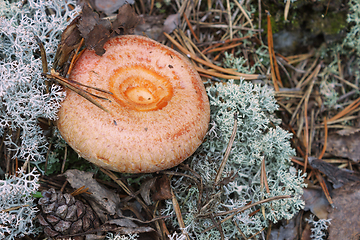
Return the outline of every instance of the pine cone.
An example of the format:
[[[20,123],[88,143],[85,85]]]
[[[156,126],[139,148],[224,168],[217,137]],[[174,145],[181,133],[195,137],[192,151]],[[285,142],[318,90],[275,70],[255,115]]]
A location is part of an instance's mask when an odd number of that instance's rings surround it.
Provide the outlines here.
[[[41,207],[41,211],[38,217],[40,224],[44,226],[44,231],[46,235],[52,238],[60,238],[65,235],[70,235],[84,232],[100,227],[100,222],[97,216],[90,207],[79,200],[76,200],[71,194],[64,194],[51,188],[47,191],[42,191],[42,197],[38,203]]]

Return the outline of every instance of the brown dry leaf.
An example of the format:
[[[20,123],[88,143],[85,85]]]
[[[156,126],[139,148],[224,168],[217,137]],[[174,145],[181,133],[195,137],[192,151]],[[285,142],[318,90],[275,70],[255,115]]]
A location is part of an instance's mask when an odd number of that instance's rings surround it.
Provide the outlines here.
[[[311,238],[311,225],[307,222],[306,221],[305,226],[303,230],[301,235],[301,239],[299,240],[310,240]]]
[[[155,40],[159,40],[160,37],[163,36],[163,24],[164,20],[163,19],[164,15],[144,15],[141,22],[136,26],[135,30],[135,34],[138,35],[145,35]]]
[[[79,37],[83,37],[85,41],[85,46],[89,49],[95,50],[96,54],[103,55],[105,51],[102,46],[112,37],[123,34],[132,34],[136,25],[140,22],[141,18],[137,15],[133,9],[130,4],[126,4],[120,7],[116,19],[112,22],[107,19],[100,18],[99,14],[86,2],[83,6],[82,12],[70,25],[69,29],[63,33],[62,39],[73,38],[79,42],[80,42]],[[64,51],[70,47],[72,47],[71,51],[75,48],[73,46],[62,40],[60,45],[64,50],[61,52],[67,53]],[[65,54],[61,59],[68,57],[68,54]],[[73,27],[76,26],[77,28]]]
[[[94,3],[96,10],[103,12],[108,15],[118,10],[118,8],[127,3],[132,4],[136,3],[135,2],[134,0],[105,0],[107,1],[101,0],[94,0]]]
[[[82,11],[81,17],[77,26],[82,36],[85,40],[85,46],[89,49],[95,50],[96,54],[101,55],[105,53],[103,46],[110,37],[111,24],[109,20],[104,19],[100,19],[99,14],[92,9],[89,4],[84,4]]]
[[[113,215],[119,211],[120,197],[113,192],[109,190],[102,185],[99,184],[93,177],[93,173],[89,172],[84,172],[76,169],[67,170],[64,174],[66,176],[67,180],[75,190],[85,185],[85,188],[89,188],[88,192],[93,194],[83,194],[82,196],[87,199],[102,221],[104,220],[103,216],[108,214]]]
[[[112,37],[123,34],[133,34],[134,29],[141,19],[129,4],[122,5],[116,18],[112,23],[110,20],[100,18],[99,14],[95,12],[89,4],[84,2],[81,14],[74,19],[64,31],[62,34],[60,44],[58,45],[53,68],[55,69],[59,68],[64,69],[64,73],[68,70],[63,66],[68,60],[72,58],[74,52],[78,47],[83,37],[86,48],[93,50],[99,55],[103,55],[105,52],[103,45]]]
[[[169,34],[170,33],[178,27],[179,27],[181,23],[180,14],[178,13],[170,15],[169,15],[164,22],[163,31]]]
[[[359,239],[360,233],[360,209],[358,205],[360,201],[360,181],[355,183],[349,183],[338,189],[334,189],[332,197],[334,202],[334,208],[330,208],[328,218],[331,219],[331,223],[328,229],[329,235],[328,239],[332,240],[345,239]]]
[[[112,28],[115,33],[119,35],[126,34],[131,34],[133,33],[136,26],[140,23],[141,19],[135,12],[131,5],[127,4],[122,6],[119,10],[116,18],[112,24]]]
[[[303,193],[302,200],[306,201],[305,202],[305,206],[304,210],[306,211],[309,210],[320,219],[326,219],[328,214],[327,209],[329,205],[329,204],[321,188],[316,189],[314,188],[304,188]]]
[[[56,69],[58,67],[62,68],[65,62],[71,57],[71,53],[76,49],[77,49],[80,43],[82,38],[78,29],[77,24],[79,23],[80,17],[81,16],[78,16],[71,22],[63,32],[61,36],[61,40],[58,46],[57,51],[55,57],[54,64],[53,68]]]
[[[348,136],[358,132],[360,132],[360,128],[350,127],[346,128],[345,128],[341,130],[336,131],[336,133],[342,136]]]
[[[156,231],[152,228],[147,226],[139,226],[132,221],[128,219],[113,219],[104,223],[101,227],[102,230],[119,232],[121,234],[136,234],[154,232]]]
[[[348,136],[342,136],[337,134],[333,134],[328,137],[327,148],[327,152],[339,157],[348,158],[356,162],[360,162],[360,150],[359,146],[360,138],[360,131],[355,133]]]
[[[169,178],[165,175],[161,177],[162,178],[156,177],[152,178],[143,183],[142,184],[140,188],[140,194],[147,205],[152,205],[152,203],[151,199],[154,201],[164,200],[166,199],[170,199],[172,198]],[[154,192],[151,198],[150,199],[151,192]]]
[[[338,188],[349,182],[360,181],[360,175],[356,172],[345,169],[340,169],[337,167],[320,159],[316,159],[312,158],[309,157],[309,162],[312,167],[319,170],[327,176],[329,181],[333,183],[333,188]]]
[[[169,177],[167,175],[163,175],[161,178],[157,179],[155,186],[156,186],[156,193],[153,194],[152,199],[155,201],[169,199],[173,198],[172,197],[171,190]]]
[[[297,217],[295,217],[288,221],[282,221],[282,225],[277,229],[272,229],[271,232],[269,240],[293,240],[298,239],[299,235],[298,231],[299,231],[298,227],[300,219],[298,214]]]
[[[150,198],[150,194],[151,188],[152,190],[154,186],[157,178],[155,177],[156,178],[152,178],[141,184],[140,190],[140,194],[142,197],[144,201],[147,205],[152,205],[151,199]]]

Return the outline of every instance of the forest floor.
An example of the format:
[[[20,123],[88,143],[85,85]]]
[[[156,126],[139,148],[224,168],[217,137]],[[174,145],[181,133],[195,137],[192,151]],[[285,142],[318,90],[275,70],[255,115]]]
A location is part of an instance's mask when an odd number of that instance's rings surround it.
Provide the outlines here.
[[[142,19],[134,30],[136,34],[145,35],[169,46],[189,57],[205,83],[211,80],[216,82],[242,78],[253,83],[267,84],[273,87],[279,108],[276,114],[282,120],[280,127],[292,133],[291,143],[297,154],[291,158],[292,165],[306,174],[305,181],[308,186],[304,191],[305,209],[300,211],[293,219],[272,224],[256,237],[268,239],[311,239],[310,234],[321,236],[320,229],[324,230],[324,239],[360,239],[360,211],[358,206],[360,187],[360,143],[360,108],[358,58],[359,53],[344,42],[351,26],[345,20],[350,11],[347,2],[316,1],[287,3],[271,1],[253,1],[239,2],[230,0],[186,1],[151,1],[139,0],[134,5],[135,11]],[[145,189],[159,185],[158,199],[172,199],[173,196],[167,181],[159,177],[144,180],[140,174],[131,176],[133,182],[141,183],[135,190],[121,184],[116,176],[107,171],[103,171],[102,176],[108,176],[109,181],[96,179],[121,196],[121,201],[130,203],[121,210],[132,211],[136,217],[138,213],[139,195],[150,198],[154,193]],[[142,221],[138,231],[130,232],[140,234],[139,239],[165,239],[175,230],[160,217]],[[70,188],[64,177],[56,175],[70,167],[81,168],[81,163],[77,160],[58,171],[62,164],[56,165],[57,169],[48,168],[52,174],[41,176],[42,190],[52,187],[57,190]],[[231,55],[237,59],[238,69],[231,69],[223,63]],[[105,9],[110,17],[116,13],[119,0],[114,2]],[[93,9],[99,12],[106,11],[95,3],[102,1],[92,0]],[[157,234],[145,233],[144,226],[152,227]],[[87,191],[79,188],[74,195],[78,195]],[[77,155],[68,148],[68,156]],[[141,201],[145,209],[148,201]],[[331,219],[330,225],[324,220]],[[118,224],[124,228],[130,226]],[[314,217],[313,221],[305,220]],[[106,231],[115,230],[109,227]]]

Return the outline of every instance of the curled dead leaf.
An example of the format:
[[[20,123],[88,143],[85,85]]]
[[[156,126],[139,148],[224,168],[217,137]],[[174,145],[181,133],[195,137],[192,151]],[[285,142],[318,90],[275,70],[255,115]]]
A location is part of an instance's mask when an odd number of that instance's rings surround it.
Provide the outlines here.
[[[140,194],[142,197],[144,201],[147,205],[152,205],[151,199],[150,197],[150,193],[151,189],[153,189],[157,178],[155,177],[156,178],[152,178],[141,184],[140,190]]]
[[[339,157],[348,158],[356,162],[360,162],[360,150],[359,146],[360,138],[360,132],[355,132],[354,134],[342,136],[343,135],[333,134],[328,136],[327,148],[327,152]]]
[[[172,198],[171,190],[169,177],[167,175],[163,175],[161,178],[157,179],[155,186],[156,186],[156,192],[153,194],[152,199],[155,201],[163,200]]]
[[[70,60],[81,42],[82,38],[84,41],[85,47],[89,49],[95,50],[96,54],[101,55],[105,53],[103,46],[111,37],[113,37],[124,34],[132,34],[137,24],[141,21],[141,17],[138,16],[129,3],[121,6],[115,19],[116,20],[111,21],[107,18],[101,18],[99,14],[87,3],[84,3],[82,11],[69,25],[62,34],[60,43],[58,46],[53,68],[57,70],[62,69],[66,73]]]
[[[92,193],[91,195],[83,194],[83,197],[88,200],[91,205],[103,222],[103,216],[108,214],[113,215],[119,211],[120,197],[111,191],[104,186],[98,183],[93,177],[93,173],[89,172],[84,172],[76,169],[67,170],[64,174],[66,176],[67,180],[75,190],[83,186],[88,189],[88,191]]]
[[[309,158],[309,162],[312,167],[319,170],[327,176],[329,181],[333,183],[333,188],[338,188],[349,182],[360,181],[360,175],[356,172],[345,169],[340,169],[337,167],[320,159],[314,159],[310,157]]]
[[[358,206],[360,199],[360,182],[353,183],[349,183],[338,189],[334,189],[332,196],[334,203],[334,208],[329,208],[329,213],[328,218],[332,219],[328,230],[329,234],[329,239],[359,239],[360,233],[360,209]]]
[[[119,10],[116,18],[112,24],[112,30],[116,33],[113,33],[113,36],[118,35],[133,34],[135,28],[140,22],[142,18],[137,15],[131,5],[127,4],[122,6]]]

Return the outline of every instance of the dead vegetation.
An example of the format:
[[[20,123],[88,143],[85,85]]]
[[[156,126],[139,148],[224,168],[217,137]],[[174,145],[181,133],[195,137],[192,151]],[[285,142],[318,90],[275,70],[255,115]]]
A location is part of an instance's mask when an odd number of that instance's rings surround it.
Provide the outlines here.
[[[353,199],[353,192],[359,191],[358,185],[350,191],[347,186],[342,190],[332,191],[336,188],[359,181],[359,121],[360,99],[358,95],[359,87],[349,61],[356,61],[350,56],[338,56],[335,71],[328,66],[333,60],[322,58],[320,50],[309,46],[310,51],[300,54],[283,56],[274,50],[272,24],[261,25],[264,19],[269,23],[273,17],[262,4],[249,1],[242,3],[230,0],[222,1],[211,0],[205,1],[172,1],[168,3],[140,0],[134,6],[135,11],[142,19],[121,8],[106,16],[102,13],[98,14],[93,0],[93,9],[85,7],[86,20],[77,20],[75,30],[71,27],[68,35],[77,42],[68,44],[63,39],[61,51],[65,59],[59,58],[61,65],[74,55],[68,54],[84,45],[88,48],[95,49],[100,55],[103,51],[102,44],[113,35],[127,33],[137,25],[135,31],[150,35],[181,52],[191,60],[205,82],[223,79],[244,79],[258,83],[273,85],[280,108],[278,114],[282,120],[282,127],[293,133],[292,144],[298,154],[291,159],[296,167],[307,173],[306,181],[310,184],[305,197],[308,208],[319,218],[348,218],[350,213],[342,208],[351,208],[350,204],[344,204],[346,198],[355,203],[358,198]],[[180,228],[185,227],[182,221],[182,213],[170,185],[170,176],[181,175],[191,178],[201,191],[208,186],[202,186],[202,178],[196,173],[191,171],[186,164],[180,165],[180,171],[164,171],[151,177],[138,175],[122,176],[103,169],[100,177],[96,176],[97,181],[112,190],[106,194],[108,200],[99,210],[94,209],[102,221],[104,225],[87,233],[118,231],[124,233],[144,233],[140,239],[166,239],[175,230],[165,222],[166,217],[158,214],[164,199],[172,199]],[[100,200],[90,198],[99,194],[94,182],[89,184],[85,179],[74,181],[74,176],[81,177],[79,173],[71,175],[67,170],[66,179],[62,176],[42,176],[42,189],[53,188],[87,200],[93,208],[100,204]],[[256,67],[255,73],[244,73],[223,66],[225,53],[243,57],[246,61],[242,67],[250,71],[252,66]],[[339,94],[334,108],[324,104],[323,83],[330,80],[338,82],[334,88]],[[1,166],[7,173],[14,174],[20,163],[2,149]],[[296,236],[308,239],[309,228],[297,225],[292,228],[297,229]],[[331,236],[338,236],[339,222],[335,220],[329,231]],[[118,222],[108,219],[109,212],[128,220],[124,222]],[[316,206],[309,199],[316,198],[316,193],[321,200],[322,204]],[[327,205],[338,206],[337,201],[341,202],[341,208],[332,208],[328,217]],[[221,223],[215,220],[213,225],[221,231]],[[353,222],[359,222],[358,215],[354,215]],[[62,158],[66,162],[68,148]],[[287,4],[284,15],[288,15],[289,8]],[[61,72],[68,73],[71,65]],[[271,227],[266,238],[270,239]],[[129,181],[140,183],[128,185]],[[231,181],[230,177],[221,181]],[[265,57],[269,62],[260,60]],[[185,170],[192,174],[181,173]],[[58,78],[52,74],[49,78]],[[165,30],[164,34],[156,33]],[[82,186],[88,186],[85,191]],[[260,203],[251,203],[255,206]],[[350,234],[359,234],[355,231]]]

